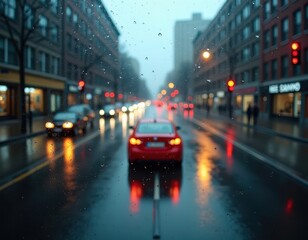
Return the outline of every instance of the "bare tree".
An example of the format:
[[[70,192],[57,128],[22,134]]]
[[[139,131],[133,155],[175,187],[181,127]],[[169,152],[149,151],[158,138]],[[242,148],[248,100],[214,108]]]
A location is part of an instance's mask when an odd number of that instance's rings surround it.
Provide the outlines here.
[[[9,32],[9,37],[14,47],[16,53],[18,57],[19,75],[19,95],[21,119],[21,133],[26,133],[27,131],[26,102],[25,87],[25,50],[27,45],[29,41],[33,41],[38,42],[44,39],[41,35],[36,33],[40,26],[40,19],[38,13],[39,11],[43,11],[50,6],[50,1],[45,1],[44,5],[41,0],[16,0],[16,10],[13,17],[9,14],[10,9],[9,1],[0,1],[0,17],[1,25],[7,28],[8,34]],[[16,20],[18,21],[11,21]]]

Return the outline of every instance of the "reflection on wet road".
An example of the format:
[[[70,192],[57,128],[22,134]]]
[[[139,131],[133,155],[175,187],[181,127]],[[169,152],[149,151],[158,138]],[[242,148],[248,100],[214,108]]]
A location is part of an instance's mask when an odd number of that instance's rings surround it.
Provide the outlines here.
[[[196,114],[192,111],[168,111],[160,107],[150,107],[146,111],[142,110],[127,114],[120,113],[118,118],[102,118],[98,120],[99,128],[79,138],[42,138],[37,147],[32,144],[22,147],[24,155],[32,153],[38,160],[41,154],[46,157],[46,166],[0,192],[0,210],[5,219],[1,225],[2,236],[17,239],[150,239],[157,234],[162,239],[307,239],[306,224],[308,220],[307,190],[276,170],[267,166],[250,154],[238,148],[236,144],[238,133],[237,129],[230,127],[222,131],[223,139],[194,121]],[[127,140],[130,133],[129,126],[135,125],[137,120],[142,116],[170,118],[181,128],[180,132],[184,145],[184,160],[181,168],[166,164],[157,165],[152,163],[129,167],[127,161]],[[27,161],[26,156],[16,161]],[[4,153],[2,161],[6,162]]]

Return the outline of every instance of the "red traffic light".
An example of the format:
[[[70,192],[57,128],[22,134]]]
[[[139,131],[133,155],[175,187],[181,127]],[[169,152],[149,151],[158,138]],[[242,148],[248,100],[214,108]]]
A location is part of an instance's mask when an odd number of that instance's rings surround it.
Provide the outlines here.
[[[85,87],[85,83],[84,80],[79,80],[78,84],[78,88],[80,92],[83,92]]]
[[[231,92],[233,92],[235,84],[235,81],[231,79],[230,78],[227,82],[228,91]]]
[[[293,42],[291,45],[291,61],[293,65],[296,65],[300,63],[300,43],[296,42]]]

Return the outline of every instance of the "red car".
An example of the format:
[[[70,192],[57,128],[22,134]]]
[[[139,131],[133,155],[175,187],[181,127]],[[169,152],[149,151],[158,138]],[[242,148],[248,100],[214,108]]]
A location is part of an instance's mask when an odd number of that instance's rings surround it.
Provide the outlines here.
[[[181,165],[182,159],[183,145],[182,140],[178,132],[179,127],[177,127],[170,121],[166,119],[152,119],[143,119],[139,120],[135,127],[133,128],[133,132],[130,136],[128,142],[128,160],[130,164],[131,164],[139,160],[144,161],[173,161]]]

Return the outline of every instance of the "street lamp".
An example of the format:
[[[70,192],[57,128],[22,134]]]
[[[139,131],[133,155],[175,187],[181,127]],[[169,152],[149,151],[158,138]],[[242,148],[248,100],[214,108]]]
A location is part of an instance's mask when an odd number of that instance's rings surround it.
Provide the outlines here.
[[[205,60],[208,60],[209,59],[211,55],[209,51],[209,49],[208,49],[204,51],[203,51],[202,55]]]

